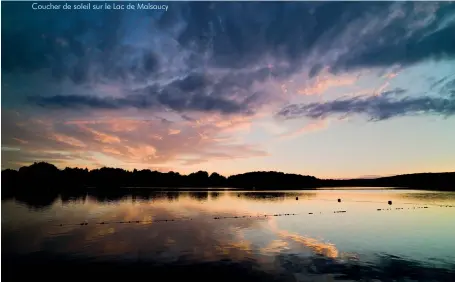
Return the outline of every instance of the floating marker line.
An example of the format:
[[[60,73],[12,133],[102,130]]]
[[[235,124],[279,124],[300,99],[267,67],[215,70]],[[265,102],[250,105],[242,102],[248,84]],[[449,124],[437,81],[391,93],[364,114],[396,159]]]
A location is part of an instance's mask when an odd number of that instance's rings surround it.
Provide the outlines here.
[[[96,225],[119,224],[141,224],[162,223],[166,222],[170,223],[173,222],[190,221],[194,218],[177,218],[175,219],[167,219],[145,220],[116,221],[103,221],[89,224],[87,221],[76,224],[58,224],[53,226],[79,226]],[[275,217],[288,216],[324,214],[340,214],[347,213],[347,210],[337,210],[330,212],[310,212],[298,214],[293,213],[271,214],[246,215],[232,216],[218,216],[212,217],[213,220],[232,219],[257,219]],[[409,210],[428,209],[428,206],[417,206],[415,207],[410,207],[406,208],[402,207],[390,208],[377,208],[376,211],[390,211]],[[451,206],[440,206],[443,207],[453,207]]]
[[[384,211],[401,210],[409,210],[413,209],[411,210],[418,209],[427,209],[430,207],[426,206],[418,206],[420,207],[404,208],[389,208],[385,209],[387,208],[382,209],[378,208],[377,211]]]
[[[247,215],[241,216],[231,216],[221,217],[223,216],[218,217],[214,217],[212,218],[216,220],[221,219],[231,219],[250,218],[262,218],[269,217],[288,216],[295,216],[300,214],[289,213],[285,213],[283,214],[269,214],[257,215],[255,216],[251,215],[245,216]]]
[[[120,221],[104,221],[89,224],[91,225],[97,225],[118,224],[141,224],[151,223],[168,222],[189,221],[194,220],[191,218],[179,218],[175,219],[166,219],[146,220],[140,220]],[[89,225],[87,221],[76,224],[58,224],[54,226],[61,226],[59,227],[68,226],[82,226]]]
[[[455,208],[455,206],[451,205],[442,204],[430,203],[421,203],[403,202],[399,202],[395,205],[399,204],[408,205],[419,205],[434,206],[451,208]],[[351,202],[368,203],[387,204],[389,204],[387,202],[379,201],[371,201],[359,200],[339,199],[341,200],[337,203],[347,202]],[[337,202],[337,200],[338,199],[323,199],[319,198],[315,199],[309,199],[301,198],[305,201],[318,201],[318,200],[322,201]]]

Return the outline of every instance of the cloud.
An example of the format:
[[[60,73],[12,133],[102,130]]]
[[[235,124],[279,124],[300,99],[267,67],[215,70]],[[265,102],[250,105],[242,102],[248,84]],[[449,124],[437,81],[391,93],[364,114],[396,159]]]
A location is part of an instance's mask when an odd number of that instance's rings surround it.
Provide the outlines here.
[[[439,60],[455,57],[455,42],[450,35],[455,32],[455,24],[453,17],[455,11],[453,3],[433,3],[392,3],[384,10],[371,11],[370,20],[365,18],[356,20],[344,30],[344,34],[340,38],[345,40],[352,39],[344,45],[350,49],[338,56],[333,66],[334,70],[368,67],[379,67],[395,65],[407,66],[430,59]],[[338,44],[336,39],[334,44]]]
[[[7,43],[2,49],[2,147],[21,149],[8,152],[8,163],[25,163],[43,156],[41,152],[63,164],[80,162],[89,165],[116,163],[127,166],[168,166],[172,167],[211,160],[264,156],[268,151],[252,143],[244,144],[246,140],[257,140],[257,136],[241,137],[243,133],[254,135],[254,126],[265,116],[280,109],[278,116],[289,119],[303,116],[321,120],[331,115],[363,114],[373,120],[390,118],[401,115],[426,113],[448,115],[453,113],[453,99],[445,94],[453,92],[453,78],[435,77],[432,93],[440,96],[416,96],[404,73],[390,81],[398,72],[430,60],[439,61],[454,58],[455,4],[430,2],[317,2],[256,3],[250,2],[228,3],[171,3],[167,12],[149,11],[134,13],[123,11],[32,11],[29,3],[7,2],[2,7],[2,40]],[[378,97],[359,96],[315,103],[314,94],[344,95],[342,88],[347,88],[354,93],[361,89],[371,88],[378,72],[390,80],[376,88]],[[408,97],[393,97],[380,94],[385,90],[401,86],[406,88]],[[19,115],[5,112],[15,110]]]
[[[424,114],[429,115],[440,115],[448,117],[455,114],[455,96],[443,97],[422,96],[418,97],[409,97],[411,96],[401,97],[395,94],[403,94],[404,90],[396,90],[394,91],[385,92],[380,95],[370,96],[357,96],[325,102],[320,102],[305,104],[296,104],[290,105],[280,110],[277,115],[287,119],[291,119],[305,117],[313,119],[325,118],[332,115],[365,115],[371,120],[384,120],[399,116]]]
[[[336,68],[362,66],[399,64],[406,65],[430,58],[437,58],[444,55],[454,56],[453,40],[447,40],[449,34],[453,34],[453,21],[448,20],[454,12],[454,4],[448,3],[337,3],[274,3],[266,4],[250,3],[234,5],[223,3],[208,5],[200,4],[190,5],[186,19],[188,23],[179,40],[184,45],[197,44],[199,48],[213,47],[214,64],[237,68],[263,60],[266,53],[292,64],[288,70],[296,70],[301,62],[315,53],[334,56],[331,60]],[[312,74],[316,74],[324,61],[312,64]],[[196,40],[196,36],[206,33],[207,40]],[[251,14],[258,15],[252,19]]]
[[[355,47],[337,59],[339,64],[354,65],[409,63],[444,54],[453,55],[453,41],[447,39],[453,30],[454,5],[450,3],[336,3],[173,3],[166,13],[146,13],[132,17],[130,13],[123,11],[87,11],[83,14],[69,11],[61,13],[31,11],[28,6],[21,3],[11,3],[4,7],[10,12],[4,19],[6,23],[17,23],[16,17],[21,16],[26,20],[4,31],[4,39],[11,43],[5,49],[4,69],[8,71],[19,68],[29,71],[51,67],[57,78],[68,77],[78,82],[103,77],[118,79],[128,79],[130,75],[136,79],[146,78],[150,74],[159,74],[171,58],[168,54],[175,55],[177,51],[188,51],[183,58],[185,64],[197,69],[198,63],[215,67],[242,69],[249,65],[256,65],[268,57],[289,63],[288,72],[297,69],[299,62],[313,52],[343,51],[348,47]],[[313,74],[317,73],[321,62],[312,65]],[[27,47],[29,42],[36,43],[32,49]],[[182,56],[177,56],[175,63],[180,60]],[[361,55],[356,60],[353,55]],[[42,53],[47,56],[35,56]]]
[[[152,85],[139,89],[131,90],[122,97],[103,97],[83,95],[59,95],[40,97],[34,96],[28,97],[28,101],[36,104],[44,108],[65,109],[69,110],[83,108],[92,109],[102,109],[115,110],[127,108],[160,110],[161,109],[168,109],[180,112],[219,112],[225,114],[237,113],[252,114],[254,109],[262,103],[264,98],[259,96],[259,92],[251,90],[255,75],[250,73],[244,75],[254,77],[247,80],[243,79],[234,74],[228,73],[221,73],[208,78],[208,74],[189,74],[184,78],[175,80],[166,85]]]
[[[310,80],[310,84],[301,89],[298,89],[298,94],[307,95],[321,95],[327,90],[331,88],[347,86],[353,85],[358,79],[360,75],[355,75],[349,74],[344,76],[340,75],[333,75],[329,73],[328,69],[320,71],[319,75],[315,76],[311,76],[315,79]]]
[[[74,108],[85,107],[101,109],[117,109],[123,106],[128,106],[131,102],[127,104],[123,104],[120,102],[125,102],[125,99],[102,98],[85,96],[81,95],[70,95],[62,96],[58,96],[46,97],[31,97],[30,100],[35,102],[41,106],[53,106],[63,108]]]
[[[48,120],[42,120],[34,116],[17,115],[9,111],[2,111],[2,147],[9,148],[17,148],[17,150],[2,154],[2,164],[15,167],[43,160],[51,161],[61,167],[83,164],[92,167],[96,166],[113,165],[138,168],[153,168],[171,164],[175,167],[207,162],[213,160],[229,160],[241,158],[266,156],[268,152],[254,144],[239,143],[235,138],[223,135],[248,121],[232,115],[230,122],[226,120],[226,116],[214,115],[183,123],[176,123],[157,118],[153,119],[128,119],[117,113],[100,119],[93,116],[88,116],[84,119],[72,120],[60,115]]]
[[[301,3],[173,3],[167,12],[145,13],[134,16],[124,11],[97,11],[54,13],[49,11],[35,12],[23,3],[9,3],[4,8],[10,12],[3,19],[5,26],[2,37],[7,44],[3,50],[2,73],[36,73],[43,70],[51,70],[46,83],[59,84],[69,80],[76,87],[84,86],[88,92],[98,89],[96,85],[122,84],[122,97],[100,97],[99,93],[94,96],[81,92],[74,94],[71,89],[65,89],[65,93],[40,94],[31,92],[28,96],[40,96],[28,100],[42,105],[69,109],[83,107],[98,109],[116,109],[126,107],[152,109],[166,107],[176,111],[202,111],[228,113],[249,113],[273,99],[274,93],[269,93],[263,84],[271,77],[279,83],[295,74],[306,73],[306,78],[311,78],[325,68],[333,72],[357,68],[412,64],[429,59],[443,59],[455,55],[454,40],[451,40],[454,29],[453,15],[455,11],[453,3],[358,3]],[[17,22],[16,16],[23,18],[23,22]]]

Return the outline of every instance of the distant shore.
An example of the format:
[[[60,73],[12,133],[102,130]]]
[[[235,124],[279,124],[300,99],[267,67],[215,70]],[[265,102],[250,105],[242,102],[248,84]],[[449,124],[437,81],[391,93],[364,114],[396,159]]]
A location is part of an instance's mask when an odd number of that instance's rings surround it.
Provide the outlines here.
[[[175,172],[164,173],[150,170],[137,170],[129,171],[118,168],[103,168],[91,170],[79,168],[66,168],[62,170],[49,163],[40,162],[14,170],[8,169],[2,171],[2,194],[30,193],[45,193],[74,192],[89,189],[96,189],[102,191],[109,191],[129,189],[173,190],[177,191],[201,189],[205,191],[240,190],[255,191],[287,191],[325,189],[341,189],[349,187],[359,189],[383,188],[388,189],[415,189],[441,191],[455,191],[455,172],[429,173],[421,173],[362,179],[320,179],[313,176],[293,174],[271,171],[260,171],[243,173],[226,177],[216,173],[208,173],[204,171],[200,171],[186,175]]]
[[[119,187],[118,190],[126,191],[129,190],[138,190],[161,191],[175,191],[185,192],[187,191],[192,192],[219,191],[238,191],[242,192],[267,191],[278,191],[282,192],[289,191],[300,191],[323,190],[376,190],[399,189],[412,189],[405,187],[325,187],[305,188],[283,189],[248,189],[244,188],[222,187]],[[86,187],[87,190],[98,190],[98,187]],[[418,190],[424,190],[422,189],[415,189]]]

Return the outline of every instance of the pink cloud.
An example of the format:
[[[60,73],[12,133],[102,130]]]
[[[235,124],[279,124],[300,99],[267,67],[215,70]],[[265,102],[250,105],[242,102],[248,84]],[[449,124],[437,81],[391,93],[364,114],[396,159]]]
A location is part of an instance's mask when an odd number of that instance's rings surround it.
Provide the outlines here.
[[[309,83],[303,88],[298,89],[297,92],[298,94],[307,95],[322,95],[326,91],[331,88],[343,86],[349,86],[354,84],[358,81],[359,75],[350,74],[340,75],[334,75],[329,73],[327,69],[323,70],[318,76],[309,81]]]
[[[220,116],[214,115],[201,116],[197,121],[171,122],[158,119],[141,119],[123,118],[120,112],[114,116],[107,113],[100,118],[88,115],[86,119],[70,119],[62,115],[57,115],[52,119],[31,118],[24,115],[19,116],[2,112],[2,116],[8,115],[6,125],[3,129],[4,139],[3,146],[20,147],[20,152],[8,152],[8,156],[2,157],[2,161],[16,167],[18,163],[24,164],[39,161],[48,161],[60,166],[68,165],[86,167],[107,166],[130,167],[134,164],[138,168],[157,167],[161,166],[177,168],[188,163],[208,162],[212,160],[244,158],[266,156],[266,152],[255,144],[236,144],[235,133],[248,127],[252,120],[234,116],[224,119]],[[27,139],[27,143],[18,141]]]
[[[171,135],[175,135],[180,133],[181,131],[182,130],[174,129],[169,129],[168,134]]]
[[[55,140],[60,142],[65,143],[72,146],[79,147],[85,147],[85,144],[79,140],[75,138],[63,135],[64,134],[54,134],[53,137]]]

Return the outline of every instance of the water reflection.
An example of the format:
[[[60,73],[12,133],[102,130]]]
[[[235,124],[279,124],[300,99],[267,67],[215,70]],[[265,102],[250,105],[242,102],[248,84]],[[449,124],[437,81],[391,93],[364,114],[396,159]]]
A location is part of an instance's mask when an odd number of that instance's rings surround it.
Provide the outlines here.
[[[171,202],[176,201],[181,197],[189,197],[198,201],[203,202],[207,201],[208,199],[215,200],[222,195],[228,194],[231,196],[237,195],[238,198],[250,200],[267,202],[274,201],[281,201],[298,198],[301,200],[310,199],[318,194],[311,192],[265,192],[261,191],[257,192],[239,191],[240,192],[229,191],[225,192],[213,191],[158,191],[147,189],[132,189],[123,189],[109,191],[107,190],[100,190],[76,191],[60,193],[40,193],[36,192],[18,193],[3,200],[15,200],[28,206],[33,209],[43,209],[48,208],[59,200],[64,204],[72,202],[84,201],[89,197],[100,203],[109,203],[121,201],[127,199],[134,201],[156,201],[167,200]]]
[[[209,196],[209,192],[207,191],[198,191],[196,192],[188,192],[189,197],[198,201],[203,201],[201,202],[207,201],[207,200]]]
[[[31,209],[33,209],[38,210],[47,208],[53,204],[59,197],[60,195],[57,193],[45,193],[45,194],[37,192],[17,193],[14,198],[17,201],[26,205]]]
[[[135,279],[147,273],[167,275],[166,280],[189,279],[220,281],[244,280],[249,281],[304,281],[357,280],[404,281],[409,278],[418,281],[455,281],[454,253],[453,230],[448,220],[455,215],[453,209],[431,209],[409,212],[399,211],[387,213],[376,212],[376,206],[387,207],[386,199],[392,199],[395,207],[407,201],[410,191],[379,193],[327,191],[307,192],[246,192],[230,191],[222,192],[192,191],[188,192],[148,191],[143,190],[128,194],[91,192],[80,195],[62,195],[45,209],[31,210],[20,201],[7,200],[2,203],[2,260],[16,281],[21,279],[19,270],[39,262],[41,266],[36,271],[37,277],[51,272],[44,262],[59,263],[59,269],[66,269],[76,277],[81,268],[86,275],[103,275],[103,279],[119,280],[122,274],[117,271],[127,268],[125,279]],[[298,211],[301,216],[262,217],[257,214]],[[58,226],[62,223],[85,222],[89,225]],[[350,212],[338,215],[332,211],[342,207]],[[132,224],[97,224],[93,223],[122,221]],[[353,201],[337,203],[339,197]],[[178,221],[160,221],[160,219],[187,219]],[[215,220],[214,215],[231,219]],[[85,264],[74,269],[75,263]]]
[[[211,193],[210,191],[210,196],[211,200],[215,200],[219,198],[221,195],[221,193],[220,192],[212,191]]]

